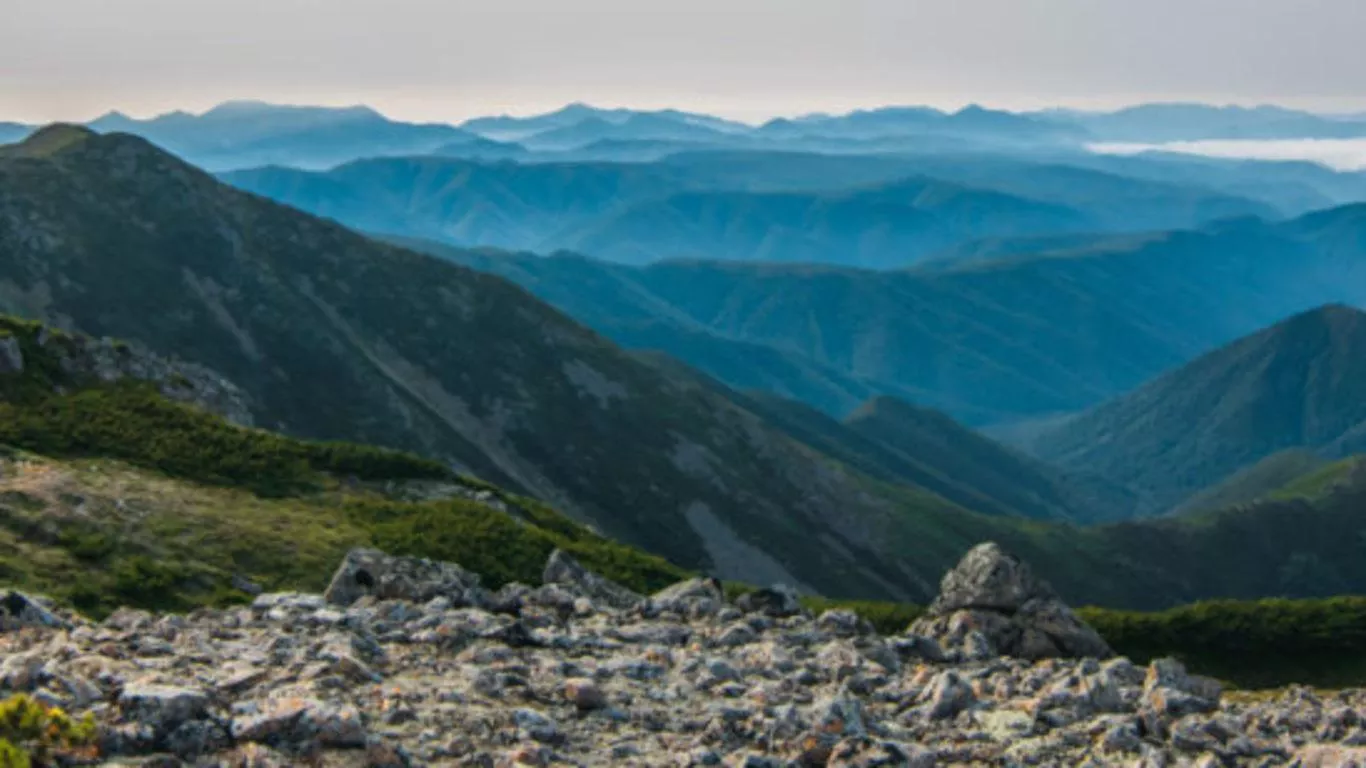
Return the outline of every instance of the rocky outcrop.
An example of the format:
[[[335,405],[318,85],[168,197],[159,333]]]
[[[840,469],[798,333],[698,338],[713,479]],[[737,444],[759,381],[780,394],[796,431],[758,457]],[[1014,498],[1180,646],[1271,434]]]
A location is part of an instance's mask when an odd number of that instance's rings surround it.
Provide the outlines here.
[[[440,598],[455,606],[479,605],[485,600],[479,576],[456,565],[419,558],[395,557],[374,549],[354,549],[348,553],[336,571],[323,596],[328,603],[339,606],[349,606],[363,597],[370,596],[380,600],[401,600],[421,603]]]
[[[1035,575],[1028,565],[1002,550],[997,544],[988,542],[974,547],[942,580],[940,592],[926,614],[911,625],[910,633],[932,638],[955,658],[981,660],[1001,655],[1026,659],[1094,657],[1107,658],[1114,654],[1101,637],[1058,598],[1052,587]]]
[[[644,600],[643,596],[588,570],[570,555],[557,548],[550,556],[545,567],[542,579],[544,584],[558,584],[569,588],[581,595],[607,606],[618,609],[625,609],[639,606]]]
[[[21,692],[74,713],[93,713],[103,760],[116,765],[597,766],[817,766],[1084,765],[1201,766],[1354,765],[1366,740],[1366,691],[1346,691],[1328,696],[1297,688],[1275,697],[1228,701],[1215,684],[1164,658],[1142,669],[1126,660],[989,658],[945,660],[931,638],[909,635],[884,639],[844,611],[769,616],[768,597],[743,609],[730,603],[713,579],[686,580],[626,609],[579,593],[578,584],[602,585],[564,557],[550,571],[568,582],[503,588],[498,594],[517,603],[515,612],[492,612],[496,599],[469,600],[478,578],[457,566],[358,550],[347,556],[328,594],[261,594],[249,606],[172,616],[122,609],[100,623],[51,626],[41,620],[0,636],[0,696]],[[1015,562],[1004,564],[1016,575],[993,594],[1040,600]],[[984,610],[979,602],[946,602],[958,611]]]

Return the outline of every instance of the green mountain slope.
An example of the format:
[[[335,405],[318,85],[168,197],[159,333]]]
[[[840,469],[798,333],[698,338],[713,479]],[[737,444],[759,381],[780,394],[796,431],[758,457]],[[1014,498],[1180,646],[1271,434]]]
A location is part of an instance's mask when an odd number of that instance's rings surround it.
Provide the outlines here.
[[[1098,406],[1043,436],[1034,444],[1038,454],[1065,467],[1097,472],[1140,493],[1140,508],[1157,513],[1235,472],[1280,451],[1293,448],[1317,449],[1332,445],[1366,420],[1366,312],[1334,304],[1297,316],[1209,354],[1126,395]]]
[[[1069,477],[1036,460],[1016,452],[965,427],[943,413],[884,396],[871,400],[843,421],[850,430],[892,451],[905,465],[903,478],[974,510],[1023,515],[1040,519],[1069,519],[1080,523],[1124,516],[1132,501],[1124,491],[1101,481],[1079,477]]]
[[[610,534],[692,567],[714,567],[729,578],[785,579],[837,594],[916,595],[924,583],[920,566],[909,570],[878,533],[885,527],[912,524],[906,515],[953,513],[951,505],[924,492],[909,500],[877,491],[867,478],[816,455],[725,400],[672,381],[504,281],[372,240],[226,186],[135,138],[58,126],[48,129],[0,158],[0,262],[4,276],[0,307],[93,333],[136,339],[159,351],[203,363],[240,385],[252,399],[256,424],[297,434],[419,450],[508,487],[536,496]]]

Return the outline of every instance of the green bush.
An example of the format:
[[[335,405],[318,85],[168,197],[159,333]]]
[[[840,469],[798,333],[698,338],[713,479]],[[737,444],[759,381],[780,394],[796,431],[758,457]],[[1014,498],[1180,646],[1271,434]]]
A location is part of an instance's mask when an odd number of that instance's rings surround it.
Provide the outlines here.
[[[96,733],[93,718],[88,714],[80,720],[75,720],[62,710],[45,706],[26,695],[16,695],[0,703],[0,768],[25,768],[50,765],[60,757],[90,757]]]
[[[687,577],[687,573],[664,560],[598,536],[558,514],[542,509],[526,524],[502,512],[475,502],[463,500],[448,500],[436,502],[406,503],[383,501],[354,501],[347,505],[349,519],[367,530],[374,546],[391,554],[423,557],[454,562],[480,574],[492,588],[512,581],[539,584],[546,560],[555,548],[562,548],[582,561],[588,567],[637,591],[651,592]]]
[[[1078,611],[1118,652],[1142,663],[1160,656],[1176,656],[1197,670],[1246,687],[1277,686],[1292,682],[1333,687],[1366,683],[1366,597],[1341,597],[1315,600],[1206,601],[1161,612],[1146,613],[1087,608]]]
[[[301,441],[265,431],[234,426],[209,413],[167,400],[146,383],[123,382],[66,394],[29,398],[15,402],[0,402],[0,442],[53,457],[111,457],[171,475],[203,483],[241,487],[266,496],[285,496],[317,490],[323,474],[370,480],[397,479],[456,479],[443,464],[412,455],[368,446]]]

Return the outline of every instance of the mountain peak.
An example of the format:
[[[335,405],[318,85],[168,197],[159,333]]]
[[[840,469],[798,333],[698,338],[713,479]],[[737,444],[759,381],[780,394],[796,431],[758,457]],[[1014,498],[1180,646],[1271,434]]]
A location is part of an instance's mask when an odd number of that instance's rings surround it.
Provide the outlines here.
[[[39,129],[18,145],[19,152],[24,155],[34,157],[52,156],[84,143],[99,136],[96,132],[84,126],[66,123],[54,123]]]

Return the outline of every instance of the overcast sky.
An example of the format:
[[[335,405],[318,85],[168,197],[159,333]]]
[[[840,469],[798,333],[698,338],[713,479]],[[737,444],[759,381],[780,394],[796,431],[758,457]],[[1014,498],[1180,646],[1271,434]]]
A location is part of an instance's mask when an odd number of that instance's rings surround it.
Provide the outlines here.
[[[0,120],[87,119],[114,107],[139,117],[182,107],[196,112],[233,97],[316,104],[370,104],[398,118],[453,121],[481,113],[537,113],[576,99],[607,106],[683,107],[746,119],[896,103],[953,107],[974,102],[1015,109],[1061,104],[1102,108],[1145,100],[1272,102],[1329,110],[1366,111],[1366,0],[5,0],[0,19]]]

